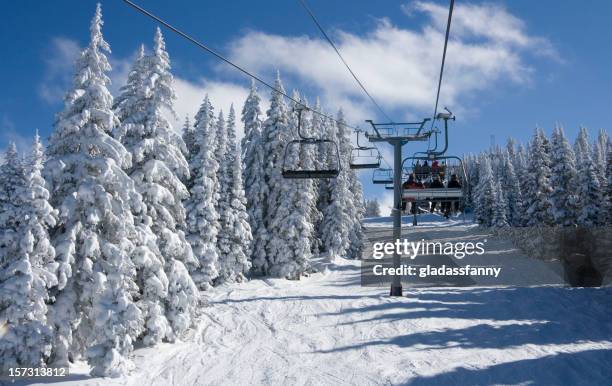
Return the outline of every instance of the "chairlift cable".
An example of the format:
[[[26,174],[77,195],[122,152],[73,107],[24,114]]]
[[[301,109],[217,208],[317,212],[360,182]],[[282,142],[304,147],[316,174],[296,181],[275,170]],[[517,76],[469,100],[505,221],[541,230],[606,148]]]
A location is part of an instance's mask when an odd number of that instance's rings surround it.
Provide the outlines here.
[[[359,86],[368,97],[373,104],[382,114],[387,119],[391,122],[394,122],[389,116],[381,107],[367,90],[363,84],[356,75],[346,61],[336,46],[326,32],[304,0],[299,0],[300,3],[309,15],[321,33],[334,50],[339,58],[355,80]]]
[[[439,77],[438,81],[438,85],[435,105],[434,112],[432,119],[431,129],[433,129],[434,124],[436,117],[438,106],[443,75],[444,68],[448,42],[452,17],[454,6],[454,0],[450,0],[449,10],[447,24],[446,28],[445,39],[442,58]]]
[[[232,67],[262,84],[272,90],[282,95],[303,108],[323,117],[331,120],[340,125],[346,126],[351,129],[356,129],[345,122],[341,122],[333,117],[311,108],[298,100],[288,95],[262,79],[226,58],[222,55],[186,33],[182,31],[155,15],[140,6],[129,0],[122,0],[127,4],[144,15],[156,21],[165,27],[202,49],[206,51]]]

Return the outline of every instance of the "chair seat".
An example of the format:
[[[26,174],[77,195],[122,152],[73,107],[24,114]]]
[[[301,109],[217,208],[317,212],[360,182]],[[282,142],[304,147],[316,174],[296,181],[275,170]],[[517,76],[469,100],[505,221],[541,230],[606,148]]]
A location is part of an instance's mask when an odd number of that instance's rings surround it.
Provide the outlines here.
[[[430,188],[426,189],[405,189],[403,192],[403,199],[421,201],[419,200],[442,199],[459,199],[463,197],[463,192],[461,189],[453,188]]]
[[[282,173],[282,177],[290,179],[310,179],[333,178],[337,177],[340,171],[337,169],[331,169],[327,170],[284,170]]]

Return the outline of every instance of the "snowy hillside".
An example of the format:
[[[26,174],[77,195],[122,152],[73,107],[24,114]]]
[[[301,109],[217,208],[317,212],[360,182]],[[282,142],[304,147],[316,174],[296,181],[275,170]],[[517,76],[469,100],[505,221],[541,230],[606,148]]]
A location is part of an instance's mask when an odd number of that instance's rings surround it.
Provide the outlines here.
[[[612,288],[574,289],[558,286],[481,288],[411,288],[403,298],[388,298],[386,288],[360,287],[359,261],[339,260],[323,271],[298,281],[267,279],[221,286],[205,293],[207,303],[188,342],[134,350],[136,369],[130,376],[117,379],[89,378],[86,364],[80,363],[71,368],[72,375],[62,385],[98,384],[103,385],[223,385],[276,384],[316,385],[323,384],[399,384],[422,385],[457,384],[526,384],[583,385],[606,384],[612,374],[612,324],[608,315]],[[511,248],[507,242],[499,241],[482,257],[492,263],[508,266],[529,260]],[[457,224],[448,228],[456,235],[478,237],[477,228]],[[368,237],[375,232],[377,228],[367,230]]]

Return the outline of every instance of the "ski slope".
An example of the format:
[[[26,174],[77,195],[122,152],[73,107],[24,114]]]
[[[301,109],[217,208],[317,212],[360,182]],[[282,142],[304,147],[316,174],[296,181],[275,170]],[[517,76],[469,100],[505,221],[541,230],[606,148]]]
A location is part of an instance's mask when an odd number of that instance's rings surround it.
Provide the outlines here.
[[[408,288],[403,298],[386,297],[387,288],[368,288],[360,286],[359,262],[340,259],[324,266],[321,272],[298,281],[273,279],[253,280],[247,283],[216,288],[204,294],[209,304],[202,312],[197,327],[184,342],[135,350],[136,369],[129,377],[117,379],[89,378],[86,364],[76,363],[68,379],[45,381],[68,385],[362,385],[406,384],[411,385],[488,385],[493,384],[582,385],[609,384],[612,377],[612,288],[582,289],[551,285],[535,287]],[[490,245],[484,258],[502,265],[524,264],[524,269],[513,271],[515,275],[526,275],[525,269],[533,262],[513,249],[508,242],[501,240]],[[478,228],[452,220],[437,228],[411,228],[412,236],[419,237],[439,230],[446,238],[481,237]],[[367,230],[370,239],[389,237],[391,229],[382,225]],[[549,270],[552,281],[557,274],[545,266],[533,270]]]

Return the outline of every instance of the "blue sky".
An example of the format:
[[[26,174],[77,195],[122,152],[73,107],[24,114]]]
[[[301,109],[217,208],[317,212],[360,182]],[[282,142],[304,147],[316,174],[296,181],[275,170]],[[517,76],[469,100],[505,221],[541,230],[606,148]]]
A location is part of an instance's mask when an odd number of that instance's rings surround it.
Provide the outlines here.
[[[441,105],[450,107],[458,116],[451,133],[451,151],[459,154],[478,151],[489,146],[492,134],[500,144],[510,135],[524,142],[537,124],[549,132],[557,121],[573,137],[580,125],[588,126],[593,134],[599,128],[608,128],[609,91],[612,87],[612,32],[608,18],[612,11],[612,2],[603,0],[586,2],[542,0],[537,2],[526,0],[471,2],[458,0],[448,54],[448,69],[443,87]],[[276,68],[280,70],[287,89],[302,89],[312,101],[318,94],[332,113],[342,105],[351,123],[363,125],[364,118],[380,119],[372,105],[367,102],[297,1],[175,1],[147,0],[141,4],[267,79],[272,79]],[[431,114],[440,57],[447,1],[336,1],[309,0],[309,4],[365,85],[383,107],[397,120],[421,117]],[[95,7],[95,1],[58,0],[47,2],[25,0],[16,2],[1,2],[0,44],[3,48],[0,76],[0,150],[12,139],[24,150],[36,128],[44,138],[51,133],[55,113],[61,109],[61,98],[70,83],[72,61],[80,48],[87,44],[89,22]],[[173,64],[179,98],[176,110],[181,117],[193,114],[205,91],[210,93],[217,107],[227,109],[231,101],[242,106],[248,80],[169,32],[164,31]],[[103,31],[112,49],[114,91],[121,85],[139,43],[151,44],[155,24],[117,0],[102,2],[105,23]],[[367,195],[379,195],[381,190],[368,184],[364,174]],[[418,150],[414,144],[407,152]]]

